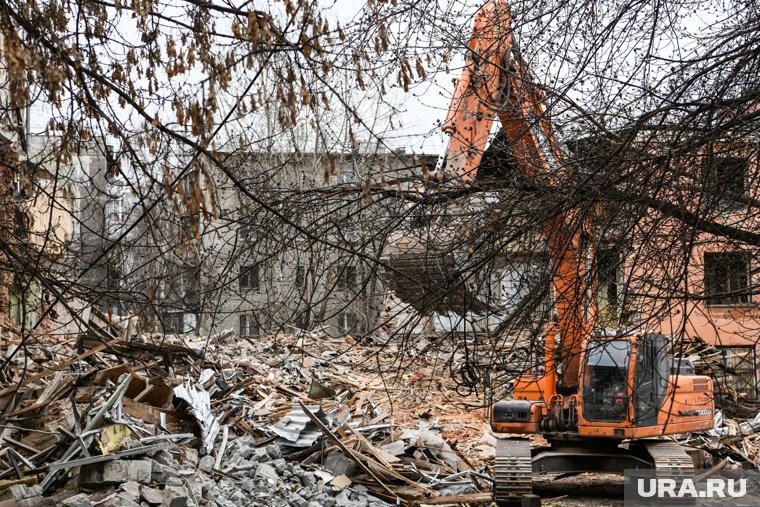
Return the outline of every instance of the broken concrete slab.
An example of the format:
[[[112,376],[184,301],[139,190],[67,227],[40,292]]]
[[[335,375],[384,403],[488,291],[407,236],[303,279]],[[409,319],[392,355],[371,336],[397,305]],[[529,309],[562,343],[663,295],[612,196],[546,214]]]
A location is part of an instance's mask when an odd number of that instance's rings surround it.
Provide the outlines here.
[[[351,459],[339,452],[332,452],[326,458],[324,464],[325,468],[330,471],[333,475],[337,476],[341,475],[350,476],[356,471],[356,463]]]
[[[140,489],[141,485],[134,481],[127,481],[119,486],[118,494],[123,498],[131,500],[135,502],[139,502],[140,498]]]
[[[65,499],[60,504],[65,507],[90,507],[92,503],[90,500],[89,496],[83,493],[81,493]]]
[[[98,488],[103,486],[120,484],[129,481],[133,481],[142,484],[149,484],[151,480],[152,469],[151,464],[151,460],[115,460],[88,465],[81,467],[79,482],[81,486],[87,487]]]

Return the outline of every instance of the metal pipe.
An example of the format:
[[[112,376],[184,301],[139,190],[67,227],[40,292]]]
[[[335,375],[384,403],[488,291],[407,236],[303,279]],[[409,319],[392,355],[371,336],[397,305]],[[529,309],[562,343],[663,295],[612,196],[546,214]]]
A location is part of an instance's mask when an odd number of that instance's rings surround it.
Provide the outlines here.
[[[556,344],[556,337],[558,330],[556,323],[550,323],[547,327],[545,339],[545,362],[544,399],[547,403],[553,398],[556,393],[557,375],[555,360]]]

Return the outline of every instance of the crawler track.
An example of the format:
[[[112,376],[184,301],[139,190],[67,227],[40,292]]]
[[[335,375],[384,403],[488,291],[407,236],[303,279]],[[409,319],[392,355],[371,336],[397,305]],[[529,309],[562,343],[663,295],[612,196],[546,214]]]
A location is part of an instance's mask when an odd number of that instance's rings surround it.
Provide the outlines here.
[[[522,495],[532,493],[532,463],[530,443],[527,439],[498,439],[496,447],[494,474],[495,483],[494,488],[494,500],[500,505],[511,503],[519,503]]]

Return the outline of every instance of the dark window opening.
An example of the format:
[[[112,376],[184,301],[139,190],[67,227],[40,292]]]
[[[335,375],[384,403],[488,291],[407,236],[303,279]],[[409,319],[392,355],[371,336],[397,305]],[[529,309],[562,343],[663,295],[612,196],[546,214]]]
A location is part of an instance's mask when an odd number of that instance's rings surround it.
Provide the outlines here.
[[[751,302],[751,296],[749,292],[750,280],[750,259],[747,254],[740,252],[732,252],[728,253],[704,253],[704,284],[707,306],[747,304]]]
[[[184,312],[165,312],[162,317],[163,333],[184,333],[185,331]]]
[[[338,271],[338,275],[336,283],[336,287],[343,289],[354,288],[356,284],[357,274],[356,266],[349,265],[345,265],[340,267]]]
[[[344,332],[348,334],[353,334],[357,332],[358,326],[358,319],[356,314],[349,312],[342,312],[339,317],[341,327]]]
[[[315,277],[315,269],[311,267],[307,269],[306,266],[298,265],[296,269],[295,286],[301,288],[305,288],[309,282],[314,283]]]
[[[621,256],[619,250],[614,248],[610,249],[599,249],[597,255],[597,283],[598,287],[597,294],[600,317],[603,322],[612,325],[617,325],[620,315],[619,294],[619,283],[621,263]]]
[[[296,319],[295,323],[295,327],[302,330],[308,330],[310,327],[310,313],[308,310],[299,314]]]
[[[751,399],[755,399],[757,394],[757,370],[755,352],[754,347],[718,347],[721,352],[721,356],[724,373],[719,381],[724,385],[720,387],[729,387],[746,396]]]
[[[708,160],[705,182],[708,196],[718,200],[722,204],[730,204],[731,201],[746,194],[747,187],[746,182],[749,166],[749,162],[746,158],[725,156],[716,156]]]
[[[239,276],[239,290],[259,290],[259,266],[241,266]]]

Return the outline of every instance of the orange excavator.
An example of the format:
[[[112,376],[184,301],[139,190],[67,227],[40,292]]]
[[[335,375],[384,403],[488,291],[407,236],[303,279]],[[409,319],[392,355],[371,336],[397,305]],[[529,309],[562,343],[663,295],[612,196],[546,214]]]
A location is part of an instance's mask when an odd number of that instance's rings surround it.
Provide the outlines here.
[[[711,379],[682,368],[684,360],[671,365],[666,336],[643,332],[603,332],[595,330],[596,308],[593,278],[594,248],[582,219],[566,211],[545,222],[544,233],[550,251],[554,318],[546,329],[544,369],[515,378],[512,400],[496,401],[491,408],[491,428],[499,434],[494,470],[496,502],[508,503],[531,491],[532,474],[543,472],[621,472],[626,469],[690,470],[694,467],[692,459],[679,445],[663,436],[709,429],[713,426],[713,391]],[[495,118],[502,124],[497,136],[508,154],[510,167],[556,188],[570,183],[570,174],[565,168],[565,157],[554,134],[547,112],[545,95],[538,86],[515,44],[507,3],[498,0],[487,3],[477,14],[465,65],[456,87],[443,129],[450,140],[433,176],[440,181],[453,178],[468,186],[480,178],[478,174]],[[531,449],[527,435],[542,435],[550,445]]]

